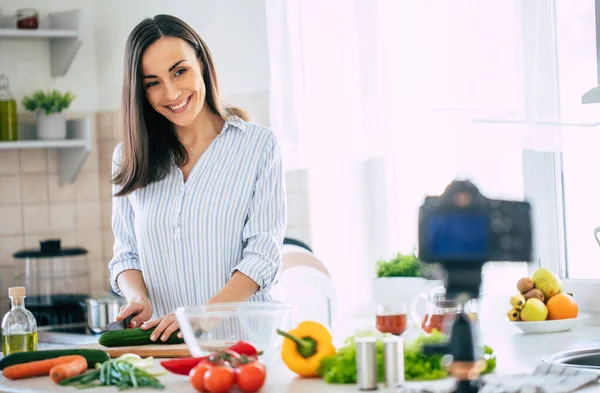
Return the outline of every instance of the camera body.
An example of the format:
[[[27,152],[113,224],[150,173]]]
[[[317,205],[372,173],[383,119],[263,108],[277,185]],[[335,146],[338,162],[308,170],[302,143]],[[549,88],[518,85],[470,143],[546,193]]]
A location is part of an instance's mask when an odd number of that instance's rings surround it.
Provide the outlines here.
[[[481,194],[475,185],[466,180],[456,180],[449,184],[441,196],[427,196],[419,211],[418,225],[419,259],[424,262],[441,264],[447,272],[448,295],[454,295],[462,290],[472,297],[477,297],[481,280],[481,268],[486,261],[531,261],[533,252],[531,207],[528,202],[490,199]]]

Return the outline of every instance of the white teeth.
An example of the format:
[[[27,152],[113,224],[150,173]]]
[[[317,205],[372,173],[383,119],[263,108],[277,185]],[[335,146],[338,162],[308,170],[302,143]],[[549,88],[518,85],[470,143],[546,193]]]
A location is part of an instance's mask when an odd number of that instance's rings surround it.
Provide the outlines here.
[[[180,105],[174,106],[169,106],[170,109],[174,110],[178,110],[184,107],[187,103],[189,99],[189,96],[187,99],[183,101]]]

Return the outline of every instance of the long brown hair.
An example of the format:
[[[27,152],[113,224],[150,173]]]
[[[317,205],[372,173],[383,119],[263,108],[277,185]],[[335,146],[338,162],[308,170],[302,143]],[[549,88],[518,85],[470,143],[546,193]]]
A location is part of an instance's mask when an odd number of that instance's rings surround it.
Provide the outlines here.
[[[152,18],[146,18],[133,29],[128,38],[125,51],[121,117],[121,156],[118,169],[113,178],[113,183],[122,187],[115,196],[124,196],[153,182],[161,180],[167,175],[173,162],[180,167],[189,161],[187,151],[177,136],[173,124],[152,108],[145,95],[143,84],[141,63],[143,54],[150,45],[162,37],[176,37],[184,40],[195,49],[198,60],[203,64],[203,77],[206,87],[205,103],[216,114],[225,120],[230,114],[248,120],[246,113],[238,108],[221,106],[217,76],[210,51],[205,42],[188,24],[171,15],[158,15]]]

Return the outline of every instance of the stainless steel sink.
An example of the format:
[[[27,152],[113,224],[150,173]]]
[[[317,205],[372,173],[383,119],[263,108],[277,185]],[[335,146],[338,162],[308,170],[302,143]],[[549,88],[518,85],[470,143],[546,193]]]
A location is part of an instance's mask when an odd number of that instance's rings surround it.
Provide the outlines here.
[[[568,367],[579,368],[583,369],[596,370],[600,372],[600,348],[587,348],[589,349],[584,349],[560,352],[542,359],[544,362],[548,363],[559,364]]]

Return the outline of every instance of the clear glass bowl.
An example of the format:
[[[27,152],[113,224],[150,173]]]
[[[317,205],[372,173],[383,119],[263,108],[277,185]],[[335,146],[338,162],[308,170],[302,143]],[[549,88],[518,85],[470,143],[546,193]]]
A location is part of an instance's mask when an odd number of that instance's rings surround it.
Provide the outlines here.
[[[272,302],[249,302],[227,303],[181,307],[176,310],[176,317],[181,331],[192,356],[197,357],[206,356],[213,352],[225,349],[241,340],[247,341],[264,353],[259,358],[266,364],[270,364],[280,356],[279,349],[284,338],[277,333],[277,329],[287,331],[293,328],[291,325],[296,306],[290,303]]]

